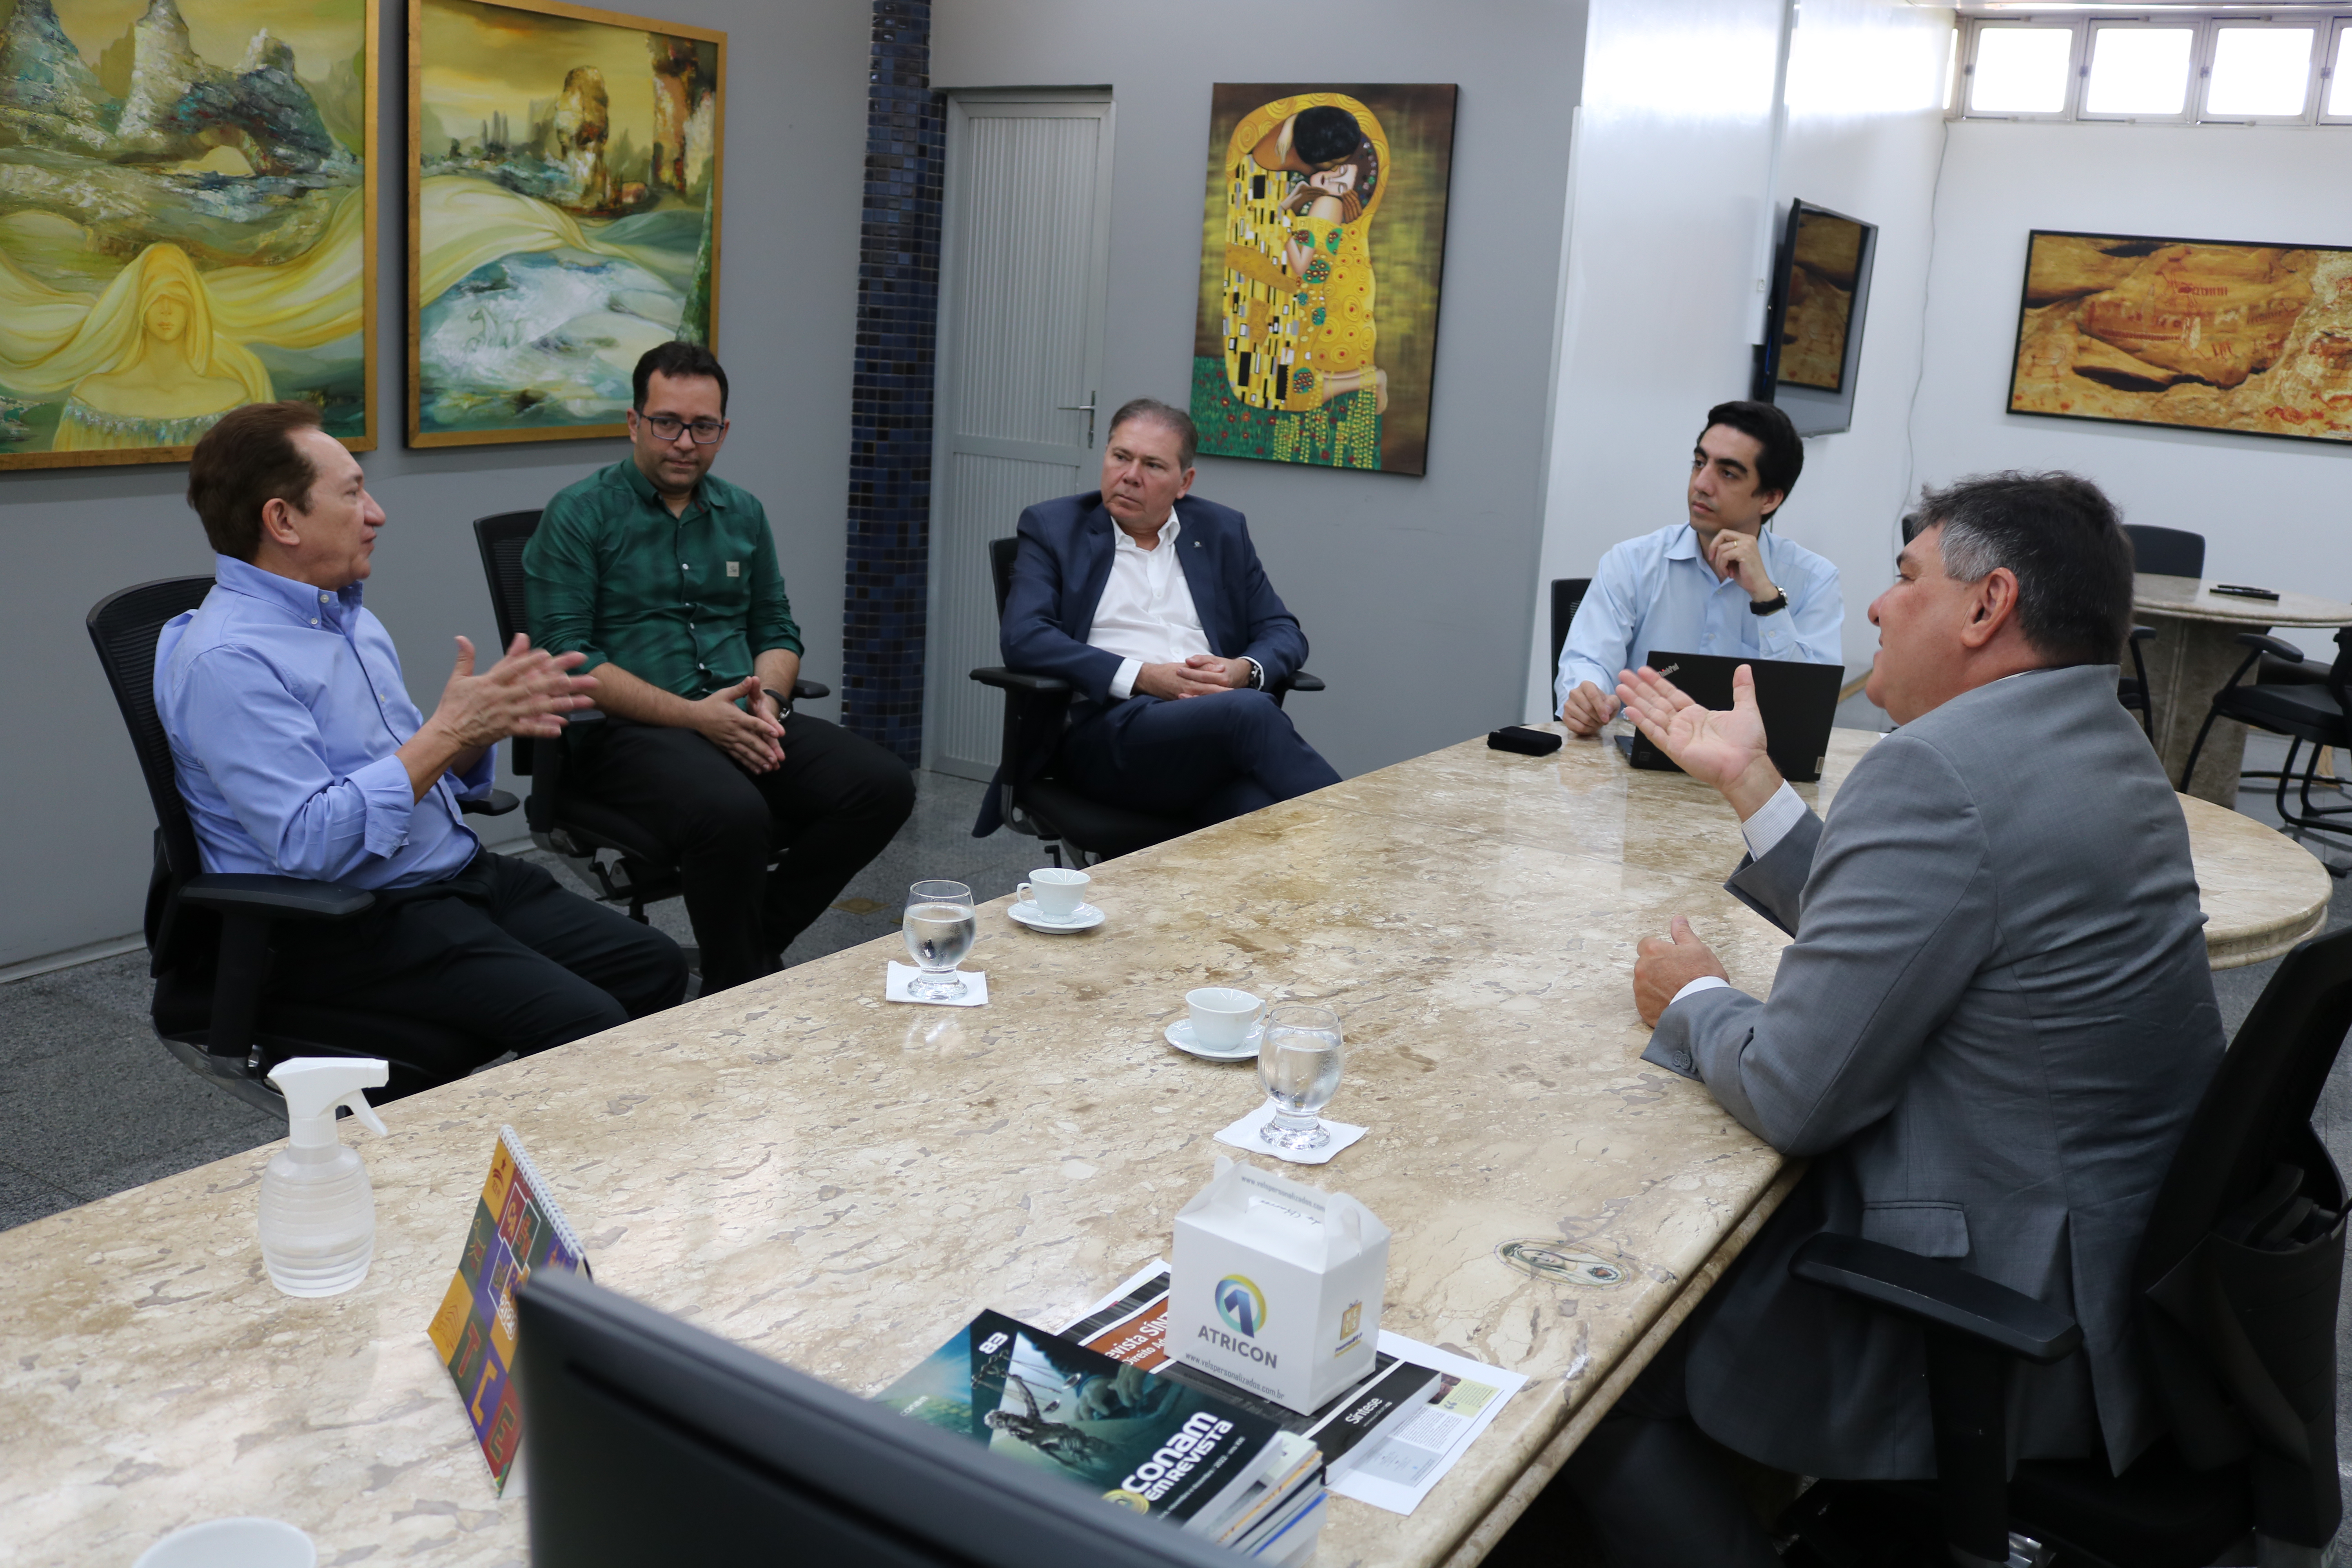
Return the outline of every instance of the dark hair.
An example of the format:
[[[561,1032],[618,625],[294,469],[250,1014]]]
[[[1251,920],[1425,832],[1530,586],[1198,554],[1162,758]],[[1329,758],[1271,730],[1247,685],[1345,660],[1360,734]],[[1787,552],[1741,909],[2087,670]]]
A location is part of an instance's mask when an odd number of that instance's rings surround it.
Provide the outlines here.
[[[1978,583],[1997,567],[2009,567],[2019,582],[2018,615],[2021,630],[2036,649],[2060,665],[2116,664],[2131,625],[2134,555],[2116,509],[2096,485],[2074,474],[2005,472],[1967,478],[1941,489],[1923,489],[1918,508],[1902,522],[1906,544],[1931,527],[1942,525],[1938,546],[1945,572],[1960,582]]]
[[[323,427],[320,407],[307,402],[285,401],[242,405],[227,413],[197,442],[191,456],[186,499],[199,517],[215,552],[250,563],[258,552],[264,506],[274,498],[299,510],[308,510],[308,497],[318,477],[317,468],[293,437],[297,431]]]
[[[1779,490],[1783,500],[1771,510],[1776,514],[1793,489],[1804,464],[1804,449],[1789,416],[1771,404],[1739,399],[1712,406],[1699,437],[1703,439],[1706,429],[1723,425],[1759,440],[1762,448],[1755,467],[1759,490]]]
[[[728,378],[716,356],[704,345],[674,341],[656,345],[641,355],[633,372],[633,407],[641,414],[646,403],[651,375],[657,372],[669,378],[708,377],[716,381],[720,391],[722,417],[726,413],[729,392]]]
[[[1193,466],[1198,446],[1197,427],[1187,413],[1166,403],[1149,397],[1138,397],[1121,405],[1112,416],[1108,433],[1114,437],[1120,427],[1131,420],[1139,419],[1157,424],[1176,434],[1180,445],[1180,468],[1189,469]]]
[[[1352,113],[1336,106],[1318,106],[1303,110],[1295,117],[1292,132],[1292,150],[1308,164],[1318,165],[1343,159],[1351,154],[1365,138],[1360,125]]]

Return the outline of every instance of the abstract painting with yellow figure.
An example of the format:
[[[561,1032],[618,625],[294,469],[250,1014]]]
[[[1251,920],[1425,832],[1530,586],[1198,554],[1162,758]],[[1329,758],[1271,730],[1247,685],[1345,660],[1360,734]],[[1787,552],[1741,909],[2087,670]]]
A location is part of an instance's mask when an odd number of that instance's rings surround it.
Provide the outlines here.
[[[1191,406],[1207,454],[1420,475],[1424,469],[1456,89],[1450,85],[1216,85],[1213,89],[1209,173]]]
[[[410,443],[425,447],[622,435],[635,363],[646,349],[671,339],[714,343],[720,215],[725,34],[544,0],[410,0]]]
[[[2234,243],[2034,230],[2030,236],[2021,322],[2008,405],[2010,412],[2181,426],[2332,441],[2352,440],[2352,248]]]
[[[232,407],[286,397],[316,403],[328,430],[356,450],[372,448],[373,160],[374,0],[0,0],[0,468],[177,460]]]

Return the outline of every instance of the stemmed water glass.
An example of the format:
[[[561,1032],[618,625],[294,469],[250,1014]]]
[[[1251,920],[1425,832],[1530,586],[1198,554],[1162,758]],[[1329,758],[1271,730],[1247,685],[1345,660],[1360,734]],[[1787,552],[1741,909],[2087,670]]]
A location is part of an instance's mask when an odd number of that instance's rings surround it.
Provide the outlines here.
[[[910,954],[921,973],[908,984],[910,995],[926,1000],[947,1000],[964,995],[968,984],[955,971],[973,944],[976,934],[976,912],[970,887],[955,881],[924,880],[911,885],[903,917],[902,933]]]
[[[1334,1096],[1341,1079],[1343,1040],[1341,1026],[1336,1013],[1322,1007],[1290,1003],[1272,1009],[1265,1023],[1258,1056],[1258,1076],[1276,1111],[1258,1133],[1261,1140],[1276,1149],[1298,1152],[1324,1147],[1333,1137],[1318,1115]]]

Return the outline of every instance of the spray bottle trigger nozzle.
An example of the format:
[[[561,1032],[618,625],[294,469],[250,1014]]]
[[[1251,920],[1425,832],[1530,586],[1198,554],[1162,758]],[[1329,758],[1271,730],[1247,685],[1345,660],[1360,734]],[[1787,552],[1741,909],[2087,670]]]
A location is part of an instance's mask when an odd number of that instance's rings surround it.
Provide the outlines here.
[[[359,1121],[377,1136],[388,1136],[388,1129],[375,1110],[369,1105],[362,1092],[355,1091],[338,1102],[338,1105],[349,1109]]]

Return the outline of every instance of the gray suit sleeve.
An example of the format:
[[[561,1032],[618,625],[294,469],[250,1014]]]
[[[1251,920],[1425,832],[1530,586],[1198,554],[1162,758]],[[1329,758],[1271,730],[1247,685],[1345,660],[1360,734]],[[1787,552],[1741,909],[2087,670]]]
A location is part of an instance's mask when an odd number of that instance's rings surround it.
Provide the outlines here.
[[[1986,837],[1976,805],[1939,751],[1897,733],[1873,747],[1843,790],[1828,824],[1810,816],[1761,861],[1741,868],[1729,889],[1776,923],[1797,909],[1795,940],[1784,950],[1769,1002],[1720,986],[1669,1005],[1644,1058],[1705,1081],[1719,1103],[1752,1131],[1785,1153],[1805,1156],[1834,1147],[1889,1112],[1929,1035],[1946,1019],[1999,941]],[[1796,860],[1800,833],[1812,837],[1809,881]],[[1801,876],[1801,901],[1786,898],[1790,873]]]

